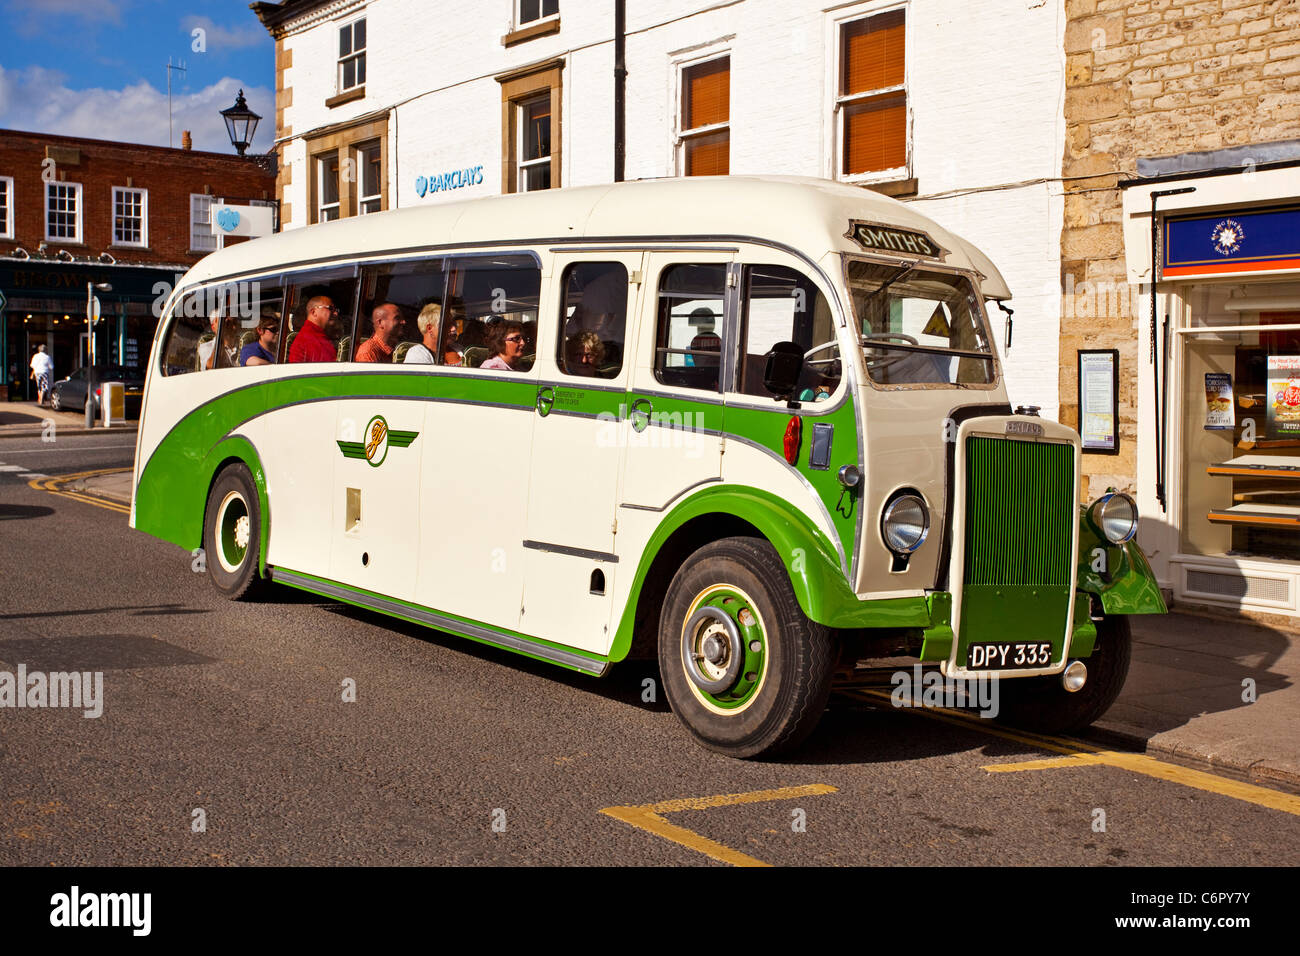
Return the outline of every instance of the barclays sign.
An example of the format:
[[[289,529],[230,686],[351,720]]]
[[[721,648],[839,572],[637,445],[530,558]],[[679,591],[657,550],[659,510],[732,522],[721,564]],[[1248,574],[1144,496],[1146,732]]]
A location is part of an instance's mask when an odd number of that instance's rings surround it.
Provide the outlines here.
[[[458,189],[480,184],[483,180],[483,165],[455,170],[427,177],[423,175],[417,176],[414,184],[417,195],[422,198],[427,194],[454,189]]]

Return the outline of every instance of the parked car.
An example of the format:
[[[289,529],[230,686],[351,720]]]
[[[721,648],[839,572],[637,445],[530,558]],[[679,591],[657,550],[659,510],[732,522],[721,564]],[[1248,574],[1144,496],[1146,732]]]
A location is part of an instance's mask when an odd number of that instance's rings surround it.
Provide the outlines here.
[[[95,417],[99,417],[102,397],[102,384],[106,382],[122,382],[125,386],[125,417],[130,418],[139,418],[144,382],[144,373],[139,369],[113,365],[96,365],[77,369],[69,376],[53,384],[51,402],[53,410],[85,410],[88,398],[92,402]]]

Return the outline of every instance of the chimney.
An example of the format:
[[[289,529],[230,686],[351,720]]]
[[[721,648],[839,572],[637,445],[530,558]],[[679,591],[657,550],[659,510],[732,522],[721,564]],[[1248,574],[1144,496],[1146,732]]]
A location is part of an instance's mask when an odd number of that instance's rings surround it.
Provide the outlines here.
[[[183,130],[182,135],[182,143],[181,148],[184,150],[192,150],[192,140],[190,130]]]

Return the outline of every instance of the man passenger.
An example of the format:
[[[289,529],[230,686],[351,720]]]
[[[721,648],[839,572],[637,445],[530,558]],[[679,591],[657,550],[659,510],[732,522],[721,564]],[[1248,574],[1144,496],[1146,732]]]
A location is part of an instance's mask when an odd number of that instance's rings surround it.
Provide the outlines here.
[[[307,304],[306,321],[294,337],[289,352],[289,362],[335,362],[337,357],[337,349],[335,344],[324,331],[331,319],[339,313],[329,296],[322,295],[311,298]]]
[[[396,304],[386,302],[379,305],[372,312],[373,335],[358,347],[355,358],[356,362],[391,362],[394,349],[401,341],[405,323]]]

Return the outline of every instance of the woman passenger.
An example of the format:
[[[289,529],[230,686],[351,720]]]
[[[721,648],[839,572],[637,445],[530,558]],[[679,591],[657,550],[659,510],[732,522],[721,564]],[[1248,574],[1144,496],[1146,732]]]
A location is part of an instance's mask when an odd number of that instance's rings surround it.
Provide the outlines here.
[[[525,350],[525,338],[521,323],[510,321],[503,321],[491,325],[487,330],[485,344],[491,356],[478,367],[485,369],[494,369],[511,371],[520,370],[521,361]]]

